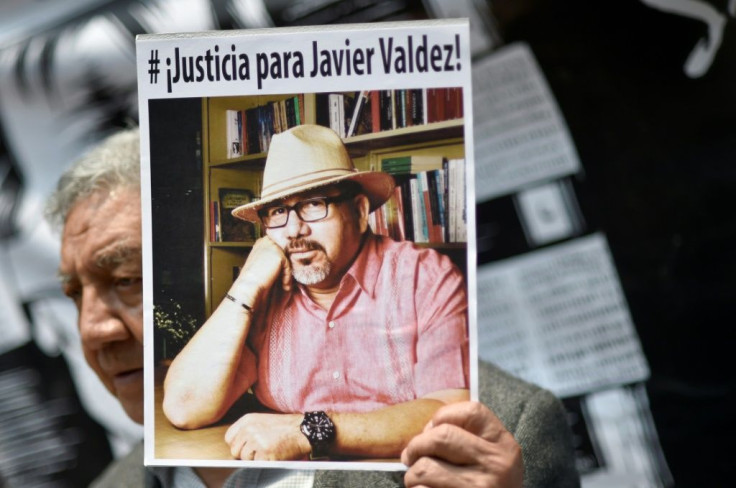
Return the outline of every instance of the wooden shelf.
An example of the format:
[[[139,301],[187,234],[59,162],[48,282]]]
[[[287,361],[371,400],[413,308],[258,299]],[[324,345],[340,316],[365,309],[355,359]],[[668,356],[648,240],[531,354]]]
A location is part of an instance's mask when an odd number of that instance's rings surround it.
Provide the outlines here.
[[[256,169],[263,169],[267,154],[265,153],[260,153],[256,154],[252,154],[232,159],[211,161],[209,164],[209,168],[214,168],[223,167],[239,169],[251,168]]]
[[[255,243],[255,241],[237,241],[239,242],[231,241],[224,242],[209,242],[208,245],[212,248],[251,248]]]
[[[391,130],[359,135],[344,139],[351,157],[360,157],[371,151],[384,149],[409,143],[418,144],[456,138],[462,138],[464,134],[464,119],[454,119],[445,121],[407,127]]]
[[[441,250],[465,250],[467,246],[467,242],[433,243],[428,243],[415,243],[415,245],[419,247],[426,248]]]

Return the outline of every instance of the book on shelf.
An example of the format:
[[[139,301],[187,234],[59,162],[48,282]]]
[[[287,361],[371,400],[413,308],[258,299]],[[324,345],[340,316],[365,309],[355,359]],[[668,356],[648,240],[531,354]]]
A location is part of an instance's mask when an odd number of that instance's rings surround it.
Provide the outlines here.
[[[442,232],[442,242],[451,242],[449,236],[449,226],[448,228],[449,214],[448,199],[446,161],[442,169],[433,170],[431,173],[436,185],[436,189],[438,212],[439,219]]]
[[[393,102],[393,90],[381,90],[379,100],[380,121],[379,126],[381,131],[392,130],[396,128],[395,125],[394,116],[395,108]]]
[[[369,221],[372,231],[376,234],[385,235],[400,241],[406,239],[406,230],[403,203],[402,190],[400,186],[396,186],[390,198],[378,209],[370,214]]]
[[[449,208],[448,217],[448,234],[450,238],[450,242],[463,242],[467,240],[467,215],[466,202],[465,159],[448,159],[447,164],[448,204]]]
[[[419,243],[429,242],[429,238],[426,217],[426,211],[424,206],[422,189],[419,178],[416,177],[409,179],[409,185],[411,197],[412,215],[412,219],[414,231],[414,242]]]
[[[465,174],[464,159],[446,159],[439,155],[413,155],[411,156],[388,157],[381,160],[382,171],[392,174],[396,181],[396,187],[393,195],[376,213],[371,225],[376,233],[384,234],[398,240],[411,239],[418,243],[443,243],[466,242]]]
[[[408,120],[412,126],[424,124],[424,101],[423,92],[426,90],[418,89],[413,89],[409,91],[408,105],[409,103],[409,113]]]
[[[210,225],[209,232],[210,230],[210,242],[218,242],[220,239],[219,211],[219,203],[216,201],[211,201],[209,208],[210,217],[209,221]]]
[[[328,95],[329,119],[329,127],[334,131],[342,138],[346,137],[345,124],[345,113],[344,100],[345,98],[344,94],[336,93],[332,93]]]
[[[426,123],[432,123],[461,118],[463,117],[463,108],[462,103],[463,97],[462,88],[434,88],[426,90],[426,110],[427,114]]]
[[[467,240],[467,215],[466,184],[467,172],[465,168],[465,159],[458,159],[456,171],[457,176],[456,180],[458,197],[458,206],[461,208],[458,210],[457,237],[456,235],[457,240],[463,242]]]
[[[422,89],[391,89],[335,93],[316,93],[316,123],[331,128],[343,138],[357,135],[398,129],[458,118],[462,118],[462,88],[426,88]]]
[[[403,200],[401,188],[396,186],[391,197],[388,202],[390,206],[389,217],[389,235],[398,240],[406,240],[406,234],[404,220]]]
[[[304,94],[299,94],[290,97],[242,110],[229,109],[225,111],[226,115],[226,135],[228,147],[228,159],[236,158],[246,155],[267,152],[270,140],[274,134],[282,132],[297,125],[301,125],[304,118]]]
[[[282,104],[278,101],[274,101],[267,104],[270,108],[272,114],[273,128],[273,133],[280,133],[282,130],[282,112],[280,108]],[[288,127],[284,119],[283,127],[284,125],[284,131]]]
[[[381,161],[381,170],[394,175],[413,173],[415,174],[424,171],[439,169],[443,169],[444,159],[441,155],[410,155],[408,156],[402,156],[383,158]]]
[[[421,223],[423,227],[422,234],[424,238],[423,242],[437,242],[437,237],[431,205],[430,189],[428,184],[427,173],[425,172],[421,172],[417,174],[419,197],[420,212],[422,213],[421,218]]]
[[[356,97],[353,105],[353,109],[350,118],[349,126],[345,137],[351,137],[356,134],[356,130],[358,126],[363,112],[367,103],[368,95],[368,91],[361,91]]]
[[[319,93],[315,95],[315,118],[317,124],[330,128],[343,138],[372,132],[372,125],[370,108],[370,96],[368,91],[356,91],[357,92],[334,93]]]
[[[438,174],[442,169],[421,172],[421,174],[426,175],[427,201],[428,207],[428,222],[430,237],[430,242],[439,243],[446,242],[445,235],[444,217],[442,214],[442,207],[441,200],[443,196],[440,192],[440,186],[438,180]]]
[[[394,90],[392,94],[393,95],[394,111],[395,118],[396,122],[396,128],[401,128],[406,127],[406,121],[405,90]]]
[[[371,128],[371,132],[381,132],[381,102],[380,104],[381,91],[377,90],[372,90],[370,93],[370,106]]]
[[[233,216],[231,212],[235,208],[244,204],[250,203],[254,197],[252,192],[246,189],[232,188],[218,188],[218,201],[212,203],[219,204],[219,225],[220,229],[218,237],[214,242],[243,242],[254,241],[256,237],[255,223],[244,221]]]
[[[350,137],[373,132],[372,109],[371,105],[372,101],[371,92],[365,90],[360,92],[357,92],[352,102],[352,108],[351,115],[349,119],[349,126],[345,137]]]
[[[243,155],[241,133],[242,135],[242,115],[240,110],[226,110],[226,128],[227,150],[228,158],[236,158]]]

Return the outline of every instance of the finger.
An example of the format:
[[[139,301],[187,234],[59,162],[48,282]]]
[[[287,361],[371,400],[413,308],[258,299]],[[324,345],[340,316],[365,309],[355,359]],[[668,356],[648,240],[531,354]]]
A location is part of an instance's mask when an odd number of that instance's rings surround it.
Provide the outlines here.
[[[417,463],[408,469],[404,476],[405,488],[417,488],[421,487],[436,488],[454,488],[460,486],[478,486],[504,488],[521,488],[523,483],[523,465],[511,459],[498,463],[491,462],[467,466],[458,466],[435,458],[421,458]]]
[[[459,478],[452,479],[448,463],[438,460],[430,458],[423,458],[407,470],[404,476],[404,483],[406,488],[440,488],[462,486],[467,486],[460,482]],[[486,485],[477,485],[480,486],[488,486]]]
[[[246,443],[243,447],[240,452],[240,456],[239,456],[241,460],[252,460],[256,459],[257,454],[255,449],[251,447],[250,443]]]
[[[243,449],[247,443],[246,440],[246,436],[242,434],[234,436],[228,443],[230,447],[230,452],[234,459],[242,458]]]
[[[244,415],[237,420],[227,429],[224,437],[226,442],[229,444],[234,438],[244,425],[245,424],[247,415]]]
[[[290,262],[288,257],[284,256],[282,267],[282,286],[285,291],[290,291],[292,283],[292,272]]]
[[[231,425],[226,431],[224,437],[226,443],[231,444],[232,441],[237,431],[237,422]]]
[[[443,460],[454,464],[463,465],[473,464],[486,457],[504,453],[504,449],[513,448],[515,442],[510,434],[505,442],[490,442],[458,427],[450,424],[442,424],[413,438],[402,452],[402,462],[408,466],[412,465],[419,459],[425,457],[431,457]]]
[[[271,251],[276,253],[280,256],[281,280],[282,288],[286,291],[290,291],[292,283],[291,265],[289,260],[281,246],[279,246],[270,236],[265,236],[260,240],[263,240],[263,245],[271,247]]]
[[[472,401],[449,404],[439,409],[433,416],[431,422],[432,427],[444,424],[450,424],[490,441],[495,441],[506,432],[506,428],[494,413],[487,407],[481,403]]]

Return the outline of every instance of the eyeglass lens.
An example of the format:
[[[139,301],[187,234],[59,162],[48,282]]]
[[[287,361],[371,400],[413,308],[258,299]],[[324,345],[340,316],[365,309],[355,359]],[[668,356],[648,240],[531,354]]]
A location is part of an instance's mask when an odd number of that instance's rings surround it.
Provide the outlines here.
[[[291,209],[295,210],[300,219],[306,222],[311,222],[325,218],[327,214],[328,203],[327,198],[316,198],[299,202],[292,206],[283,205],[264,209],[262,216],[263,222],[265,226],[270,228],[283,226],[287,224]]]

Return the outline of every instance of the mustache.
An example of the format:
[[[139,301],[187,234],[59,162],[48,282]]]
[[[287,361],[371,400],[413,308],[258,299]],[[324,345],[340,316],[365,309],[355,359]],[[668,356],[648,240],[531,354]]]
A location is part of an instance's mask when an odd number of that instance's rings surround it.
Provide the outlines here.
[[[293,252],[310,251],[315,250],[324,251],[324,247],[319,243],[315,241],[306,239],[296,239],[289,242],[284,250],[287,257]]]

